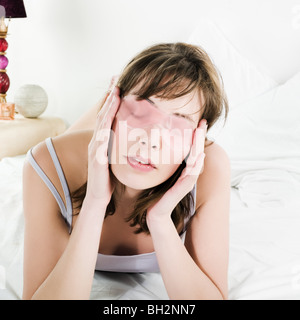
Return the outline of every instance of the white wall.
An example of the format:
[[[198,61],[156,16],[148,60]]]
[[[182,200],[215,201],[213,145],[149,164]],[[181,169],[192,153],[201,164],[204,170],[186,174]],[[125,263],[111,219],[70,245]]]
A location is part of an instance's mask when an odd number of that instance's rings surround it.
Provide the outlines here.
[[[105,90],[111,76],[119,73],[131,57],[146,46],[163,41],[186,41],[198,22],[204,18],[209,18],[216,22],[223,32],[242,54],[249,58],[279,82],[283,82],[300,70],[300,0],[147,0],[24,0],[27,12],[27,19],[15,19],[10,22],[8,39],[9,45],[7,56],[10,61],[7,70],[11,80],[11,85],[8,95],[8,100],[13,101],[16,90],[23,84],[39,84],[48,92],[49,104],[45,114],[63,117],[70,124],[97,102]]]

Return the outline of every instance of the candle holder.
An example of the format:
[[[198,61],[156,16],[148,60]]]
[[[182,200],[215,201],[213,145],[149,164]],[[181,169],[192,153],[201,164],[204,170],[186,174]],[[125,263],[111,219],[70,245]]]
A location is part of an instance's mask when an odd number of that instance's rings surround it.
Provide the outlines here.
[[[7,92],[10,86],[10,80],[7,74],[6,69],[9,62],[8,58],[6,56],[6,51],[8,47],[8,43],[6,39],[8,30],[8,26],[5,22],[5,17],[9,18],[9,23],[11,18],[26,18],[26,13],[24,5],[23,0],[0,0],[0,119],[5,120],[13,120],[15,113],[15,107],[13,103],[7,103],[6,98]]]
[[[6,72],[6,68],[9,62],[6,56],[6,51],[8,47],[8,44],[6,40],[7,32],[7,28],[8,28],[5,24],[4,17],[1,17],[0,24],[0,120],[14,120],[14,105],[12,108],[12,104],[6,102],[6,94],[9,88],[10,84],[10,80]]]

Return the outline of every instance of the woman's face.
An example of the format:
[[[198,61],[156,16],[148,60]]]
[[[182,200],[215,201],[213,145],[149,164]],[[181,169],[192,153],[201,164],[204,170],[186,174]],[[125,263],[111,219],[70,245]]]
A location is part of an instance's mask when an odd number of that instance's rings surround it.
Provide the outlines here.
[[[138,190],[148,189],[160,184],[172,176],[189,153],[192,141],[193,133],[197,126],[200,119],[201,99],[198,90],[187,95],[171,100],[164,100],[153,96],[146,100],[137,100],[137,97],[129,93],[122,101],[112,127],[113,133],[111,143],[111,152],[110,159],[111,169],[116,178],[123,184],[128,187]]]

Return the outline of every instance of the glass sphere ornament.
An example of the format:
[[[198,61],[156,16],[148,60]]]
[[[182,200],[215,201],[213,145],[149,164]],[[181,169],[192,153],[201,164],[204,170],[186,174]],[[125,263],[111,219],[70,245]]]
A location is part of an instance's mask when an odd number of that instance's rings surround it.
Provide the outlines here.
[[[4,52],[6,51],[8,47],[8,43],[5,38],[0,38],[0,52]]]
[[[28,84],[19,88],[16,93],[14,98],[15,106],[16,110],[26,118],[35,118],[44,112],[48,104],[48,97],[46,91],[41,87],[37,85],[32,84]]]
[[[5,95],[8,90],[10,85],[10,81],[8,75],[7,76],[6,72],[0,72],[0,93]]]
[[[0,69],[2,70],[6,69],[7,66],[9,61],[8,60],[6,56],[4,55],[0,55]]]

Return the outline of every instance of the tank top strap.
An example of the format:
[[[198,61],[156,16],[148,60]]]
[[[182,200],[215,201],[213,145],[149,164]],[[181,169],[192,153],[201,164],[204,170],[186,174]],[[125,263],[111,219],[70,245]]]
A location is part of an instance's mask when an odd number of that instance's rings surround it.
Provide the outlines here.
[[[29,150],[26,157],[29,162],[33,168],[44,182],[51,192],[56,200],[60,209],[62,215],[69,227],[69,232],[71,232],[72,224],[72,203],[69,190],[66,179],[57,156],[52,142],[51,138],[47,138],[45,141],[49,152],[56,169],[59,178],[62,185],[66,203],[66,207],[59,193],[56,188],[48,177],[45,173],[41,168],[34,158],[32,154],[32,149]]]
[[[72,213],[73,211],[72,207],[72,203],[69,188],[64,174],[60,163],[54,148],[51,137],[50,137],[45,140],[47,147],[52,159],[56,169],[59,178],[62,186],[65,198],[66,204],[66,216],[64,217],[71,229],[72,223]]]

